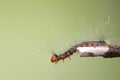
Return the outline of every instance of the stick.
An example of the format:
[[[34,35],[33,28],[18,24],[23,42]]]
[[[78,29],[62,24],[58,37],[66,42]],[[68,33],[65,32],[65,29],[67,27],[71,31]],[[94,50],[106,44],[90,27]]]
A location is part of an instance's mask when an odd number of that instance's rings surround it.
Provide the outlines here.
[[[102,56],[105,58],[111,58],[116,57],[120,57],[120,44],[116,44],[114,45],[110,45],[109,48],[108,52],[107,52]]]
[[[113,44],[115,45],[105,46],[91,47],[78,47],[77,49],[78,53],[79,51],[80,57],[92,57],[101,56],[105,58],[109,58],[120,57],[120,44]]]

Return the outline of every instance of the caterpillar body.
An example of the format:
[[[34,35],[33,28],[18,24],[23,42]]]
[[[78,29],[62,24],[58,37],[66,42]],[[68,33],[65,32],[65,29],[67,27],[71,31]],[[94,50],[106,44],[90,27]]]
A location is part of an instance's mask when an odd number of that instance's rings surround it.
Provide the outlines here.
[[[73,46],[62,54],[53,54],[51,57],[51,61],[52,63],[56,63],[61,60],[65,61],[63,60],[67,58],[67,57],[71,58],[69,57],[76,52],[77,52],[77,48],[80,47],[91,47],[104,46],[110,46],[110,43],[104,40],[100,40],[98,41],[85,41],[80,43]]]

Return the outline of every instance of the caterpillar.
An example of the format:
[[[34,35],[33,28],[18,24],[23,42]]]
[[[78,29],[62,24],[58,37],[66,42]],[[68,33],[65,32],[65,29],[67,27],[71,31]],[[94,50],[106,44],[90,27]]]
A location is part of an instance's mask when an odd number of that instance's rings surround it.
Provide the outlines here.
[[[110,46],[110,43],[108,41],[102,40],[98,40],[100,41],[85,41],[80,43],[73,46],[62,54],[58,54],[60,55],[54,53],[51,57],[51,61],[52,63],[56,63],[61,60],[65,61],[63,60],[66,59],[67,57],[71,58],[69,57],[76,52],[77,52],[77,48],[80,47],[91,47],[104,46]]]

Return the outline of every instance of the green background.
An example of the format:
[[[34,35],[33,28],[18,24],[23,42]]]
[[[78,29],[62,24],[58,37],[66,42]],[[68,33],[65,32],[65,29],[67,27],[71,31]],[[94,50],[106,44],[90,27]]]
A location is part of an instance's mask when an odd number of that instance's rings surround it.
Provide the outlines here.
[[[109,59],[105,59],[101,57],[93,58],[82,58],[77,54],[71,56],[73,60],[66,59],[63,64],[61,60],[58,64],[54,64],[50,62],[50,57],[54,51],[57,53],[61,53],[76,43],[86,40],[93,40],[98,38],[104,33],[107,35],[106,39],[110,41],[112,44],[119,43],[120,27],[120,0],[0,0],[0,80],[120,80],[120,59],[118,58]]]

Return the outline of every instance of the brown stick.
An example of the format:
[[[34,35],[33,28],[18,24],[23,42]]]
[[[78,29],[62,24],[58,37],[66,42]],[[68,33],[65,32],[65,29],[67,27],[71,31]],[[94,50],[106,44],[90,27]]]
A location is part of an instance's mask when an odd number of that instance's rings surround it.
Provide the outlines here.
[[[109,51],[104,54],[103,57],[106,58],[107,58],[120,57],[120,44],[113,44],[115,45],[110,45],[109,47]]]

